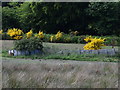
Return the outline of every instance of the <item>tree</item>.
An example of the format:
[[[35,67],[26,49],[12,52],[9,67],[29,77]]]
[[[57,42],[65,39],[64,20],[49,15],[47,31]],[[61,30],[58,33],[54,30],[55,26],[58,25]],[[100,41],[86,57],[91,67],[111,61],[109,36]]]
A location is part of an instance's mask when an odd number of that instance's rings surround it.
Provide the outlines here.
[[[12,2],[10,3],[4,4],[3,9],[2,7],[3,15],[3,29],[13,28],[13,27],[22,29],[24,32],[28,32],[31,28],[33,31],[33,32],[37,32],[41,30],[47,33],[55,33],[60,30],[66,33],[71,29],[72,31],[76,30],[80,32],[80,34],[84,34],[84,35],[88,34],[97,35],[120,35],[120,29],[119,31],[120,25],[120,2],[78,2],[63,2],[65,3],[59,2],[50,2],[52,3],[44,2]]]
[[[90,23],[89,24],[89,28],[96,31],[96,33],[100,34],[101,35],[111,35],[115,34],[116,35],[120,34],[119,29],[120,19],[119,17],[120,13],[119,15],[120,2],[116,3],[117,2],[103,2],[105,3],[101,2],[91,2],[89,5],[89,9],[88,7],[87,11],[91,18],[92,19]]]
[[[21,19],[21,22],[24,28],[26,26],[33,29],[36,33],[37,32],[40,30],[46,31],[48,33],[55,33],[59,30],[66,32],[68,32],[69,29],[76,30],[80,30],[81,34],[82,32],[83,34],[86,27],[86,25],[87,25],[85,21],[87,20],[85,20],[86,18],[85,14],[85,10],[88,6],[88,3],[60,3],[56,2],[58,3],[52,2],[54,3],[36,2],[33,2],[29,3],[23,3],[20,7],[19,9],[21,13],[20,15]],[[29,29],[27,28],[25,28],[27,29]]]
[[[4,6],[2,8],[2,29],[5,31],[7,31],[8,28],[20,28],[19,18],[20,19],[18,16],[17,9],[16,10],[18,3],[8,3],[4,5],[5,1],[3,4]]]

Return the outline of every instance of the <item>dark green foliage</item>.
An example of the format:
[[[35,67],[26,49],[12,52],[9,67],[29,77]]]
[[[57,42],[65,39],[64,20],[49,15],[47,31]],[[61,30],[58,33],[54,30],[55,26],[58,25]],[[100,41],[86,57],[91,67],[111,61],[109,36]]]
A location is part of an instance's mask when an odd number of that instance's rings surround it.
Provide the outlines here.
[[[45,36],[43,40],[46,42],[50,42],[50,40],[51,34],[45,34]]]
[[[120,2],[115,3],[117,2],[93,2],[89,4],[89,8],[87,9],[86,10],[90,18],[91,23],[90,21],[88,27],[90,30],[96,31],[96,33],[98,33],[100,35],[120,35],[120,31],[119,27],[120,29],[119,23],[120,25],[120,17],[119,19],[120,15],[120,10],[119,12],[120,6]]]
[[[21,22],[23,26],[24,29],[28,29],[32,28],[35,32],[39,32],[37,31],[42,30],[45,32],[50,33],[55,33],[59,30],[64,30],[64,32],[68,32],[69,29],[78,30],[85,29],[85,24],[87,23],[84,23],[85,19],[84,9],[87,8],[88,4],[89,3],[83,3],[85,4],[81,3],[41,3],[38,2],[34,3],[26,3],[22,4],[20,8],[18,9],[21,10]],[[26,25],[30,28],[25,27]]]
[[[60,40],[54,40],[53,43],[82,43],[82,44],[85,44],[86,43],[84,39],[89,35],[71,36],[69,34],[64,34],[63,37]],[[105,40],[105,45],[108,45],[108,46],[116,46],[119,45],[119,43],[120,41],[119,40],[120,40],[120,37],[117,36],[92,36],[97,38],[100,38],[101,37],[101,38],[106,38],[106,40]],[[50,41],[50,37],[51,35],[50,34],[45,34],[45,36],[43,40],[44,42],[52,42]],[[53,35],[53,34],[52,34]]]
[[[39,22],[34,22],[35,18],[34,20],[34,12],[32,12],[30,5],[32,3],[28,2],[24,2],[24,3],[20,5],[21,6],[17,8],[18,12],[18,17],[19,15],[20,19],[19,21],[22,28],[24,32],[28,32],[31,28],[34,32],[36,32],[40,31],[38,30],[35,31],[34,28],[37,24]],[[40,25],[40,24],[39,23],[39,25]]]
[[[14,48],[17,50],[23,51],[21,50],[25,51],[23,50],[29,51],[38,50],[42,50],[42,48],[43,48],[41,39],[35,38],[32,38],[28,39],[16,40],[14,43]]]
[[[18,17],[15,9],[14,8],[4,7],[2,9],[2,27],[4,31],[7,31],[7,29],[12,28],[20,28],[19,17]]]
[[[8,28],[13,28],[13,27],[22,29],[24,32],[28,32],[31,28],[35,32],[37,32],[41,30],[45,32],[46,33],[55,33],[59,31],[59,30],[64,32],[67,33],[68,33],[70,29],[74,31],[76,30],[80,32],[79,34],[82,35],[118,35],[119,37],[120,33],[120,10],[120,2],[81,2],[77,3],[73,2],[74,3],[67,2],[61,3],[63,2],[53,2],[49,3],[45,2],[30,2],[18,3],[14,2],[16,3],[11,3],[3,4],[4,7],[2,8],[3,16],[2,14],[3,20],[3,28],[5,32]]]
[[[0,5],[0,31],[2,28],[2,7]],[[1,3],[0,2],[0,4],[1,4]]]
[[[106,37],[106,39],[105,44],[107,45],[116,46],[114,45],[119,45],[119,43],[120,37],[112,36],[110,37]]]
[[[11,37],[5,33],[1,34],[0,35],[0,40],[11,40]]]

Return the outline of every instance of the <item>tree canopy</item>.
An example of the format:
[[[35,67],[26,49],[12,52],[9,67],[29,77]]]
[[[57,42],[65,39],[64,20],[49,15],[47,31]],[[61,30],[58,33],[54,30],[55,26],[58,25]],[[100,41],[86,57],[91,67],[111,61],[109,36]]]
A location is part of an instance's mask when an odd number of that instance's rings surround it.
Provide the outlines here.
[[[50,2],[52,3],[44,2],[17,2],[7,3],[3,2],[2,13],[3,13],[2,17],[3,21],[3,30],[7,30],[9,28],[13,28],[13,27],[22,29],[26,32],[30,30],[31,29],[33,29],[34,32],[37,32],[41,30],[47,33],[55,33],[60,30],[68,34],[69,30],[76,30],[80,32],[80,34],[102,35],[120,35],[120,29],[119,31],[120,25],[120,2],[76,2]]]

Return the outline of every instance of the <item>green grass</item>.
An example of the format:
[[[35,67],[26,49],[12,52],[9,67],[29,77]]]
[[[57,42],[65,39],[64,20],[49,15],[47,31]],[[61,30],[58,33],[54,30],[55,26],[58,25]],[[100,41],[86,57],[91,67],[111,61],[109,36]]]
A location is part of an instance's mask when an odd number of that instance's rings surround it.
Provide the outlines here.
[[[86,42],[84,40],[85,37],[90,36],[88,35],[72,36],[72,37],[68,34],[64,34],[66,35],[62,35],[64,36],[60,39],[62,40],[57,41],[59,40],[54,41],[54,43],[59,43],[57,42],[62,43],[78,43],[85,44]],[[113,35],[110,35],[106,36],[92,36],[94,37],[101,38],[99,37],[104,38],[106,38],[105,45],[109,45],[112,46],[110,45],[117,46],[118,46],[118,44],[120,37]],[[51,42],[50,39],[51,35],[56,35],[54,34],[45,34],[45,36],[43,40],[45,42]],[[0,41],[3,37],[3,40],[11,40],[9,36],[6,36],[4,33],[1,39],[0,37]],[[66,41],[66,37],[67,38],[70,37],[70,40]]]
[[[71,50],[75,50],[79,49],[82,50],[84,45],[86,44],[80,44],[68,43],[70,44],[66,43],[49,43],[43,42],[43,46],[46,48],[47,48],[51,49],[52,53],[54,51],[66,50],[64,49]],[[9,50],[13,48],[11,47],[14,47],[13,41],[14,42],[13,40],[0,40],[0,44],[1,42],[2,44],[0,47],[2,50]],[[110,49],[113,47],[111,46],[107,46],[103,47],[103,49]],[[115,46],[115,48],[118,48],[118,46]]]
[[[84,61],[99,61],[112,62],[117,62],[118,61],[117,57],[112,57],[104,56],[104,57],[100,55],[99,56],[97,55],[89,55],[83,54],[85,55],[62,55],[64,56],[60,55],[50,55],[44,58],[45,59],[58,59],[67,60],[71,60]]]
[[[6,51],[2,51],[2,57],[12,58],[21,59],[34,59],[32,60],[37,59],[57,59],[55,60],[59,59],[64,60],[69,60],[84,61],[96,61],[111,62],[118,62],[119,58],[117,55],[115,56],[99,55],[91,54],[83,54],[79,55],[75,54],[76,55],[72,54],[68,55],[54,54],[48,54],[50,55],[46,54],[42,55],[38,55],[24,56],[26,55],[22,56],[23,55],[19,56],[12,56],[8,55],[8,52]]]
[[[84,55],[86,54],[79,55],[75,55],[69,54],[71,55],[65,55],[55,54],[55,53],[60,51],[63,50],[75,50],[79,49],[82,50],[84,45],[85,44],[71,44],[55,43],[43,43],[45,53],[44,55],[40,55],[24,56],[12,56],[8,55],[8,50],[12,49],[10,48],[14,46],[13,45],[12,43],[14,43],[9,41],[7,42],[2,43],[4,44],[4,48],[3,46],[2,51],[3,49],[2,53],[2,57],[13,58],[20,59],[18,58],[22,59],[20,58],[25,59],[54,59],[58,60],[56,59],[66,60],[70,60],[85,61],[98,61],[113,62],[117,62],[119,60],[120,56],[120,54],[118,58],[118,56],[113,56],[97,55],[92,55],[90,54],[91,55],[88,54]],[[103,49],[110,49],[113,47],[109,46],[105,46],[107,47],[103,47]],[[117,46],[114,48],[118,48]],[[8,45],[10,46],[5,46]]]

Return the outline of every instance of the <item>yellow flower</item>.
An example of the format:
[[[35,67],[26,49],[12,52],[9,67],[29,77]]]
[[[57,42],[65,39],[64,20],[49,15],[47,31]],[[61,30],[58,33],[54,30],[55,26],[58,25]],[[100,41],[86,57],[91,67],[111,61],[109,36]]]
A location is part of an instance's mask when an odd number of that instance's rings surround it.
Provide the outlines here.
[[[39,34],[39,38],[44,38],[44,36],[43,32],[39,31],[38,36]]]
[[[40,32],[34,36],[41,39],[45,38],[44,37],[44,33],[42,31],[38,31]]]
[[[17,36],[13,37],[13,39],[19,40],[22,39],[23,36]]]
[[[8,29],[7,34],[13,39],[18,39],[16,40],[21,39],[22,39],[22,35],[24,34],[22,30],[14,28],[12,29]]]
[[[3,30],[0,30],[0,34],[3,34]]]
[[[51,43],[52,42],[54,38],[53,34],[50,38]]]
[[[86,42],[89,42],[93,39],[92,36],[89,36],[84,39]]]
[[[105,37],[104,39],[98,38],[99,39],[95,38],[97,37],[93,38],[90,36],[85,39],[84,40],[88,42],[84,47],[84,50],[96,50],[101,49],[102,46],[106,46],[102,43],[104,43]],[[90,42],[89,43],[89,41],[90,41]]]
[[[31,36],[32,38],[33,32],[31,29],[30,31],[26,33],[27,38],[28,40]]]
[[[63,35],[62,32],[58,31],[60,32],[57,32],[57,34],[55,36],[58,41]]]

